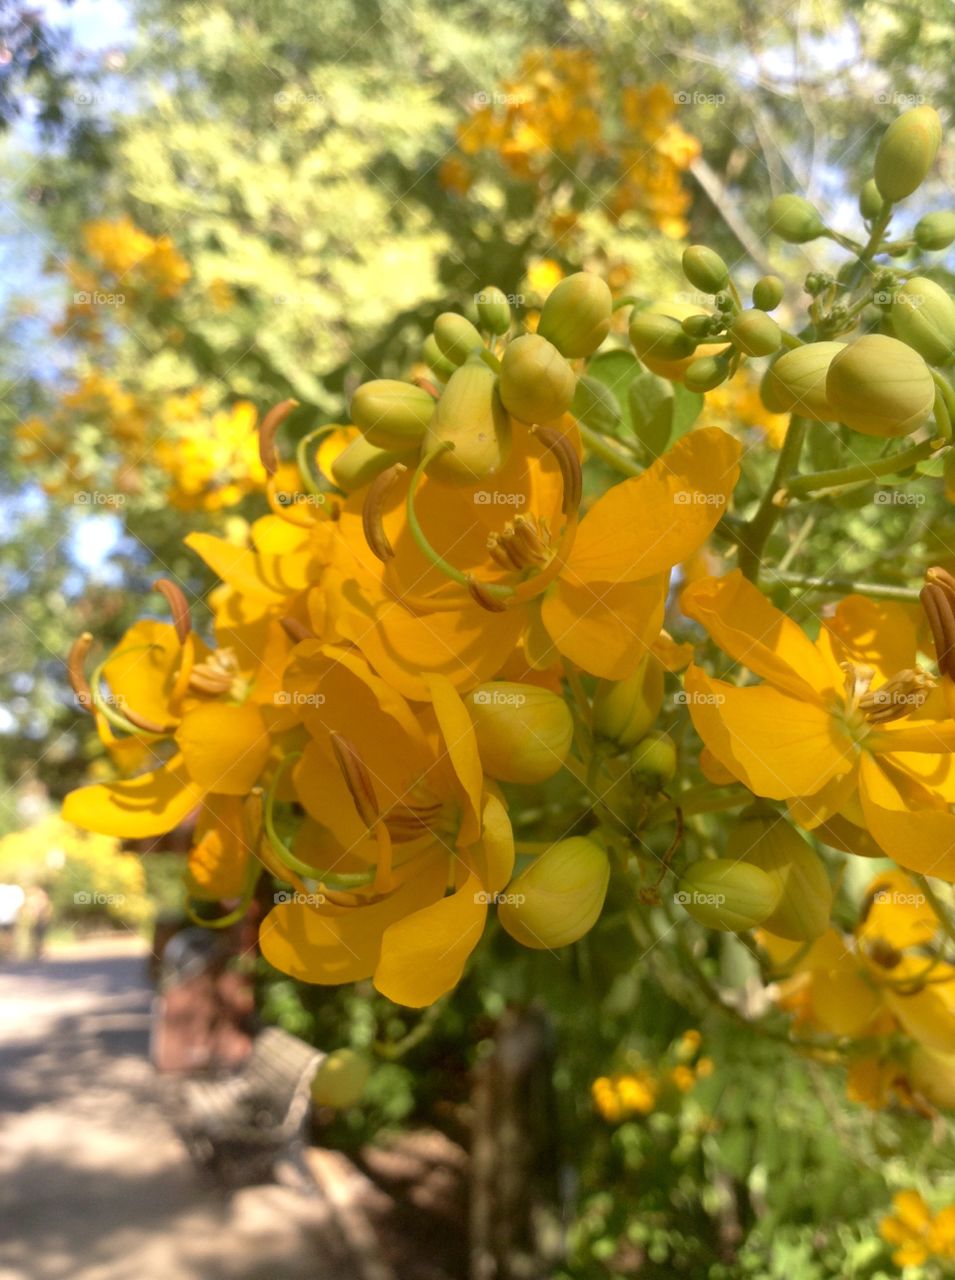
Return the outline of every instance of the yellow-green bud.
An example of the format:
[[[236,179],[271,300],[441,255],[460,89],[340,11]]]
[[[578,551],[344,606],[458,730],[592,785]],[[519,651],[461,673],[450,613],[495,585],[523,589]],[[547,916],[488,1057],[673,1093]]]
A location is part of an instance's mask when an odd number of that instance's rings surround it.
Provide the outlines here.
[[[747,310],[736,316],[730,326],[729,333],[734,343],[744,354],[756,357],[769,355],[778,350],[782,340],[779,325],[766,312],[759,310]]]
[[[485,774],[500,781],[529,785],[546,780],[560,768],[569,751],[573,736],[573,719],[565,700],[554,692],[531,684],[493,680],[478,686],[464,700],[474,728],[479,753]]]
[[[762,405],[771,413],[780,414],[786,411],[773,377],[773,366],[770,366],[765,372],[760,382],[759,393]]]
[[[586,357],[597,350],[609,333],[613,304],[610,288],[602,278],[590,272],[578,272],[565,278],[549,294],[542,310],[537,330],[538,334],[552,343],[566,358]]]
[[[498,916],[505,930],[521,944],[534,949],[553,949],[575,942],[594,926],[602,909],[610,877],[610,865],[606,852],[596,843],[587,837],[571,837],[552,846],[539,856],[509,884],[498,905]]]
[[[463,316],[450,312],[445,312],[438,316],[434,326],[434,336],[439,348],[446,358],[456,365],[461,365],[473,353],[481,350],[484,344],[480,334],[474,325]]]
[[[710,336],[712,321],[712,316],[704,314],[694,314],[687,317],[681,321],[681,326],[687,335],[698,341]]]
[[[808,842],[782,817],[744,816],[731,830],[727,844],[727,855],[756,866],[767,873],[779,887],[779,901],[777,907],[763,922],[764,927],[777,936],[794,941],[809,941],[823,935],[829,924],[833,895],[824,863]]]
[[[778,196],[770,204],[767,216],[768,228],[789,243],[799,244],[809,242],[824,234],[825,226],[817,210],[809,201],[798,195],[790,193]]]
[[[718,254],[705,245],[694,245],[687,248],[682,255],[682,267],[687,280],[696,288],[707,294],[716,294],[727,288],[729,281],[729,270],[726,264]]]
[[[879,216],[882,210],[884,202],[874,179],[869,179],[864,184],[860,192],[859,201],[859,208],[863,218],[870,222]]]
[[[412,384],[390,379],[376,379],[360,386],[354,394],[351,405],[351,418],[372,445],[384,449],[409,450],[422,440],[435,410],[435,401],[427,391]]]
[[[437,455],[429,465],[428,475],[449,484],[472,485],[498,472],[508,459],[511,442],[511,425],[500,399],[496,374],[480,360],[470,360],[453,373],[443,391],[426,434],[424,449],[429,452],[442,442],[451,441],[455,448]]]
[[[658,788],[666,785],[675,776],[677,767],[677,754],[675,742],[666,732],[654,731],[637,743],[630,755],[630,767],[634,775],[642,782]]]
[[[689,867],[680,883],[675,899],[694,919],[707,927],[727,931],[742,932],[760,925],[773,913],[779,902],[779,886],[768,873],[753,865],[726,859],[698,861]]]
[[[337,456],[331,465],[331,475],[336,485],[349,494],[366,486],[378,475],[389,467],[399,462],[405,465],[413,464],[416,455],[416,451],[399,452],[381,449],[369,443],[365,436],[358,436]]]
[[[500,395],[507,412],[522,422],[533,425],[558,419],[572,404],[577,380],[571,367],[555,346],[537,334],[527,334],[513,340],[507,345],[501,362],[500,381]]]
[[[784,283],[778,276],[769,275],[760,278],[753,287],[752,297],[754,305],[762,311],[773,311],[780,303],[784,295]]]
[[[338,1049],[327,1055],[319,1065],[311,1085],[312,1100],[319,1105],[341,1108],[352,1106],[360,1100],[371,1073],[372,1064],[367,1055],[352,1049]]]
[[[433,334],[427,335],[422,348],[422,357],[430,368],[441,381],[446,381],[457,366],[454,362],[450,361],[441,351]]]
[[[826,380],[830,365],[837,354],[845,348],[844,343],[830,341],[807,344],[784,354],[773,365],[764,380],[763,402],[773,406],[773,412],[795,412],[801,416],[820,421],[832,420],[834,415],[826,395]]]
[[[897,291],[891,309],[892,326],[897,337],[915,350],[930,364],[941,365],[949,363],[955,355],[955,303],[946,290],[932,280],[922,277],[913,277]]]
[[[914,238],[919,248],[926,251],[937,251],[947,249],[955,240],[955,212],[947,211],[938,211],[924,216],[914,227]]]
[[[685,332],[680,321],[664,314],[641,310],[632,317],[629,327],[630,340],[638,356],[642,359],[647,356],[665,360],[679,360],[693,355],[698,342]]]
[[[832,359],[826,381],[826,396],[836,419],[848,426],[865,434],[882,437],[894,437],[910,434],[923,424],[932,412],[935,399],[935,384],[930,370],[918,353],[895,338],[880,334],[868,334],[856,340]]]
[[[477,294],[475,299],[480,323],[493,334],[500,336],[507,332],[511,323],[511,309],[507,296],[496,286],[486,286]]]
[[[884,199],[894,203],[911,195],[927,177],[934,163],[942,138],[941,121],[937,111],[929,106],[921,106],[906,111],[891,123],[879,143],[875,159],[874,178],[879,191]]]
[[[700,393],[706,393],[726,381],[730,371],[729,363],[725,357],[714,357],[708,356],[697,359],[690,363],[685,372],[683,381],[688,390]]]
[[[632,746],[646,735],[658,718],[663,703],[664,691],[664,671],[660,662],[651,654],[646,657],[631,676],[619,681],[598,680],[592,706],[593,725],[595,732],[625,747]]]

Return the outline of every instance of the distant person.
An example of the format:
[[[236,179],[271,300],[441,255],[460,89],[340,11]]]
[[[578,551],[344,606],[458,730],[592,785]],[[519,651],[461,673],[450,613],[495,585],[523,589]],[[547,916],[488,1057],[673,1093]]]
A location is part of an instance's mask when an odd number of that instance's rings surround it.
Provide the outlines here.
[[[19,914],[25,900],[24,890],[17,884],[0,884],[0,958],[7,959],[13,957],[15,946],[15,932]]]
[[[52,901],[43,886],[35,885],[27,893],[24,912],[29,929],[30,954],[35,961],[41,960],[44,952],[46,937],[53,915]]]

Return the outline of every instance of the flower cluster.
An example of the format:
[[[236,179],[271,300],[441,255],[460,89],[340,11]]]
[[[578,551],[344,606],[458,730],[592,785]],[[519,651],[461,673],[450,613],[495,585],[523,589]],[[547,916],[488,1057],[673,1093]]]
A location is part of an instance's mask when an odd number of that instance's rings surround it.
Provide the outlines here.
[[[881,1236],[888,1244],[896,1246],[892,1260],[900,1267],[921,1266],[931,1259],[952,1261],[955,1257],[955,1205],[949,1205],[933,1214],[919,1192],[913,1189],[899,1191],[893,1198],[893,1213],[882,1220],[879,1227]]]
[[[600,1115],[610,1124],[618,1124],[639,1115],[647,1115],[668,1099],[690,1092],[699,1080],[708,1078],[715,1070],[712,1059],[699,1055],[702,1037],[697,1030],[691,1029],[676,1041],[662,1061],[653,1070],[636,1062],[612,1075],[596,1078],[591,1087],[593,1102]]]
[[[463,195],[480,171],[481,157],[496,156],[512,179],[533,185],[540,194],[558,180],[573,176],[590,189],[598,188],[605,210],[615,219],[632,210],[642,212],[666,235],[678,240],[686,235],[690,197],[683,184],[683,175],[700,153],[699,142],[677,124],[674,93],[661,82],[642,89],[629,84],[618,93],[609,92],[595,55],[584,49],[556,48],[526,52],[517,75],[490,94],[478,95],[472,115],[457,128],[457,149],[442,164],[440,175],[444,186]],[[552,211],[555,231],[570,229],[580,209],[571,202]]]

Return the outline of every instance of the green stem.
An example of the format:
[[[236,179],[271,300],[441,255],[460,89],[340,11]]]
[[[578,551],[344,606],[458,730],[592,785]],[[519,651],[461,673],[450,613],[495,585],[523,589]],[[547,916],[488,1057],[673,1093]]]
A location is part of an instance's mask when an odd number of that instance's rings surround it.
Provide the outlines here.
[[[593,454],[628,478],[642,474],[644,468],[622,456],[615,448],[608,444],[602,436],[583,424],[578,422],[578,428],[581,438]]]
[[[772,479],[753,517],[741,532],[739,543],[739,564],[745,576],[755,583],[758,579],[762,556],[768,539],[783,510],[776,500],[780,490],[785,490],[788,479],[798,465],[809,422],[800,416],[792,414],[783,444],[780,450]]]
[[[949,912],[931,886],[926,876],[920,873],[908,872],[913,881],[918,884],[936,915],[943,930],[950,940],[955,941],[955,922]]]
[[[796,573],[770,570],[766,572],[765,581],[767,585],[778,585],[795,588],[806,591],[818,591],[837,595],[858,594],[871,598],[909,603],[918,603],[920,589],[879,584],[847,579],[810,577]]]
[[[863,482],[906,469],[931,456],[941,446],[937,437],[877,460],[840,468],[805,474],[789,481],[785,488],[787,496],[802,497],[817,491],[858,482]]]

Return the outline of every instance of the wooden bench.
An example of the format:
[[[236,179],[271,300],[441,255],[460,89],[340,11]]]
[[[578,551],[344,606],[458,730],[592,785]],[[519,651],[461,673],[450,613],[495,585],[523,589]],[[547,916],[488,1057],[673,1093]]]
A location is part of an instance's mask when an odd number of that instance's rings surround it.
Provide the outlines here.
[[[168,1100],[172,1123],[199,1169],[224,1184],[234,1186],[273,1179],[276,1163],[287,1161],[297,1170],[304,1185],[312,1185],[304,1157],[304,1128],[311,1104],[310,1085],[323,1053],[276,1027],[263,1030],[254,1040],[250,1056],[236,1073],[223,1078],[186,1078],[170,1083]]]

